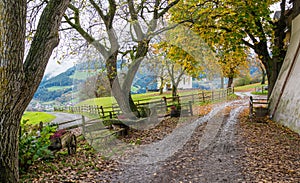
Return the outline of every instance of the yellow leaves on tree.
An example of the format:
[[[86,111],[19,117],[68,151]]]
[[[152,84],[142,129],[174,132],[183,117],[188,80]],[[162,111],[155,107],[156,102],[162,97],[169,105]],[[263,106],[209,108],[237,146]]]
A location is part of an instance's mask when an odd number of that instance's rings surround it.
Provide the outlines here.
[[[165,33],[161,40],[158,44],[154,45],[155,53],[159,53],[162,54],[164,59],[168,59],[174,63],[179,65],[185,70],[187,74],[196,77],[202,72],[211,73],[220,73],[220,69],[218,65],[217,60],[213,51],[206,43],[201,37],[201,36],[192,30],[188,27],[184,26],[176,26],[175,28]]]
[[[233,51],[224,52],[222,56],[220,56],[220,58],[219,62],[222,68],[223,76],[230,78],[234,78],[238,76],[240,73],[240,71],[248,68],[247,54],[243,48],[239,48]]]

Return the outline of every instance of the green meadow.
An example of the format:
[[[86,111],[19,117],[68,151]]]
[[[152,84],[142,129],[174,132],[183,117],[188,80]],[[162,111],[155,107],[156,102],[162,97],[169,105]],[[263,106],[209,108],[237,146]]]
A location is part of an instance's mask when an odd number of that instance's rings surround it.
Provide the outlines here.
[[[39,122],[47,123],[52,121],[52,120],[56,118],[56,117],[50,114],[43,112],[25,112],[22,117],[22,120],[20,121],[27,120],[28,120],[27,124],[39,124]]]

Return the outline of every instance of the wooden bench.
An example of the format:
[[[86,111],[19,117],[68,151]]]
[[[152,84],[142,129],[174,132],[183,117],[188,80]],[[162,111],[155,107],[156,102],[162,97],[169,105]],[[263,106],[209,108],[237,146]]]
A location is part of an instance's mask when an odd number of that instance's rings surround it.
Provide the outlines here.
[[[257,119],[265,117],[268,113],[269,112],[268,107],[269,107],[269,103],[268,99],[264,98],[257,98],[255,99],[251,96],[250,95],[249,102],[249,116],[252,121],[253,118],[257,118]]]

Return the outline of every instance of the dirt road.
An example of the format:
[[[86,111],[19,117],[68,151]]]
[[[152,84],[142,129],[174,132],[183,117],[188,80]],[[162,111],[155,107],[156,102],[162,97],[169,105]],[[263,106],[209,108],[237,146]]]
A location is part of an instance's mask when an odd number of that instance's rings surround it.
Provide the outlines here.
[[[235,161],[241,153],[235,142],[235,127],[238,115],[248,104],[246,100],[237,100],[239,101],[228,102],[220,105],[215,108],[207,115],[191,123],[176,129],[164,139],[155,143],[143,146],[137,149],[124,153],[128,155],[117,160],[121,163],[120,168],[111,174],[103,174],[98,180],[113,182],[203,182],[238,182],[243,180],[239,165]]]
[[[57,117],[50,123],[54,124],[58,124],[59,125],[59,129],[63,129],[68,127],[71,126],[79,124],[83,123],[82,122],[82,116],[79,114],[74,114],[58,112],[50,112],[48,113]],[[73,121],[71,120],[75,120],[74,122],[66,124],[60,125],[60,123],[68,121]]]

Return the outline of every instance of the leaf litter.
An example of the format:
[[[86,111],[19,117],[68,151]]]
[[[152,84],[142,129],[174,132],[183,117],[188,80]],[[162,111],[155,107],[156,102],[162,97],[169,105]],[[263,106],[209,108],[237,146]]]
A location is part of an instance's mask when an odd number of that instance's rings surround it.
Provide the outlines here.
[[[250,121],[248,117],[249,112],[247,108],[240,114],[234,135],[235,143],[234,151],[225,147],[227,153],[217,154],[212,148],[197,154],[197,145],[205,127],[206,123],[200,126],[196,129],[192,138],[185,146],[182,151],[177,153],[165,162],[161,162],[161,168],[152,175],[150,182],[172,181],[185,182],[192,182],[207,181],[211,180],[207,173],[209,166],[204,167],[210,160],[205,159],[207,155],[210,155],[214,162],[219,161],[229,168],[220,170],[214,167],[216,171],[221,171],[225,174],[231,171],[229,162],[233,162],[237,169],[232,170],[236,175],[236,182],[300,182],[300,135],[285,127],[266,118],[258,121]],[[30,167],[27,171],[21,173],[21,182],[122,182],[122,180],[116,180],[115,174],[121,174],[125,170],[117,161],[109,159],[105,159],[104,156],[96,152],[83,138],[79,141],[77,154],[68,156],[65,149],[60,151],[56,154],[54,159],[46,160],[42,160]],[[120,138],[125,142],[137,145],[149,144],[161,140],[175,128],[186,123],[180,123],[174,118],[168,118],[155,127],[144,131],[131,130],[128,136]],[[213,107],[200,107],[196,109],[203,110],[199,112],[200,116],[207,114]],[[226,182],[230,181],[227,176],[221,177],[215,176],[215,182]]]

